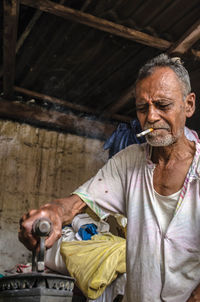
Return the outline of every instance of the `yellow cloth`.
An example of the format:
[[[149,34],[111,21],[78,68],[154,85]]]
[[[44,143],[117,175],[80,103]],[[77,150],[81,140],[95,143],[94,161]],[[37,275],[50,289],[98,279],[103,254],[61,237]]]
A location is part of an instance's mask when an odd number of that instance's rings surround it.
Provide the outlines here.
[[[115,236],[110,233],[103,235],[96,235],[92,237],[92,240],[82,241],[62,242],[60,251],[66,265],[67,269],[71,275],[71,276],[75,278],[78,286],[81,289],[85,296],[91,299],[97,299],[103,292],[108,285],[116,278],[119,273],[126,273],[126,264],[125,255],[126,243],[125,239]]]

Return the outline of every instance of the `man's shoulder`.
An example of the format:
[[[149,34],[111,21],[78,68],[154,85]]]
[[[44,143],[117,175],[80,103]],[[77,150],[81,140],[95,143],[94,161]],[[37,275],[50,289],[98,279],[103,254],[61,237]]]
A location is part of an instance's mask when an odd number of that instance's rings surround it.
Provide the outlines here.
[[[115,154],[114,158],[116,159],[127,158],[131,158],[131,159],[135,158],[139,159],[141,157],[146,157],[147,149],[147,143],[142,143],[144,144],[134,144],[130,145],[116,154]]]

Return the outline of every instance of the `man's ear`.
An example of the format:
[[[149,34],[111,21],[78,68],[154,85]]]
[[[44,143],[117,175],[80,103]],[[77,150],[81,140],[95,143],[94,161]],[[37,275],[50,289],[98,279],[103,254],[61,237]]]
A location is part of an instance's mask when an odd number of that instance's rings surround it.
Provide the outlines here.
[[[186,117],[188,118],[192,116],[195,111],[195,103],[196,97],[195,93],[192,93],[188,94],[188,95],[185,100],[185,107]]]

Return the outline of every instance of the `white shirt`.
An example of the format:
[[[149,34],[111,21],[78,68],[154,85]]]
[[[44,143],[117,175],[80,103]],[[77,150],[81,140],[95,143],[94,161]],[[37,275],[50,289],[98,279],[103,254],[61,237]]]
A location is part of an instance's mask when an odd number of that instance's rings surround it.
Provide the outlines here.
[[[168,227],[174,215],[176,207],[181,191],[180,189],[178,192],[177,192],[170,195],[166,196],[161,195],[154,190],[155,199],[154,206],[155,213],[163,233],[166,233]]]
[[[175,211],[178,201],[181,191],[181,190],[173,194],[166,196],[161,195],[154,190],[154,197],[155,195],[154,202],[155,200],[154,205],[155,214],[163,234],[166,234],[167,229],[175,213]],[[164,249],[163,247],[160,261],[162,280],[163,283],[164,281],[164,273],[165,275],[164,266]]]
[[[126,297],[128,302],[183,302],[187,301],[191,293],[200,282],[200,165],[200,144],[196,144],[196,153],[189,173],[186,178],[177,206],[176,211],[165,234],[162,230],[156,216],[153,204],[154,204],[153,174],[155,166],[150,159],[149,147],[146,143],[141,145],[132,145],[123,150],[110,159],[107,163],[93,178],[77,189],[74,193],[78,194],[93,210],[99,217],[104,218],[110,213],[121,213],[127,217],[127,280]],[[163,249],[164,253],[164,259],[165,275],[163,280],[161,275],[160,264]]]

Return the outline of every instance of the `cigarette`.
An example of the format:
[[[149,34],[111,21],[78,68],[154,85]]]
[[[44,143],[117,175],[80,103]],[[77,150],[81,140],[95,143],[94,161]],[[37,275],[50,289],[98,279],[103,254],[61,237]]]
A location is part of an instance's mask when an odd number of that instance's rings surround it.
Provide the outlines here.
[[[145,135],[153,131],[155,129],[152,128],[148,128],[150,129],[147,129],[138,134],[135,135],[138,137],[140,137]]]

